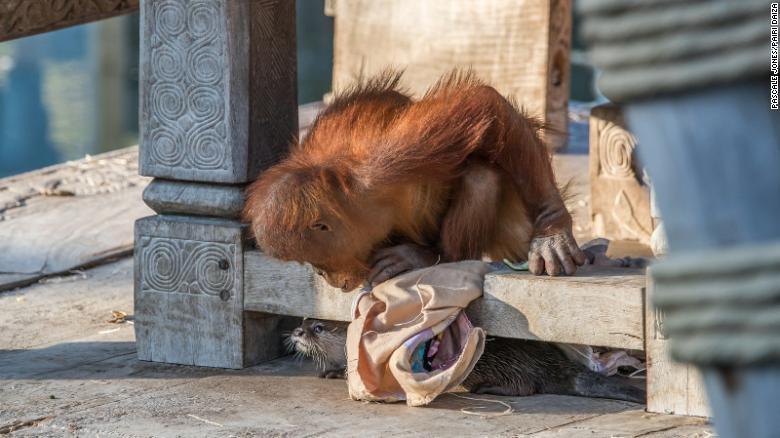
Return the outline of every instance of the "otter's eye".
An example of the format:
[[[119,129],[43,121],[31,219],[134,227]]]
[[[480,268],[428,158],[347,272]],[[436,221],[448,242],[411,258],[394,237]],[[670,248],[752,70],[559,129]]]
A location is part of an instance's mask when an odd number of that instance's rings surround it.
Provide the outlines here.
[[[320,222],[316,222],[310,225],[310,229],[319,231],[323,231],[326,232],[331,230],[331,229],[327,224]]]
[[[320,277],[324,276],[324,272],[322,270],[316,269],[315,271],[317,275],[322,276]]]
[[[323,331],[323,326],[321,325],[315,325],[313,329],[315,333],[319,334],[320,333]]]

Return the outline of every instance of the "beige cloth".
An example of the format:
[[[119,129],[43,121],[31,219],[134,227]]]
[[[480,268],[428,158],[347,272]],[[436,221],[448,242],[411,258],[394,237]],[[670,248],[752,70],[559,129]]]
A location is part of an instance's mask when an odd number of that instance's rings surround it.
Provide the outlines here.
[[[347,335],[348,382],[350,397],[356,400],[382,401],[389,402],[404,400],[411,406],[427,405],[439,395],[462,383],[471,371],[484,350],[485,336],[483,330],[472,326],[463,311],[470,302],[482,295],[484,274],[491,269],[486,262],[469,261],[439,265],[405,274],[380,284],[370,292],[356,297],[355,314]],[[438,351],[431,359],[433,370],[412,372],[412,356],[418,346],[433,338],[439,339]]]

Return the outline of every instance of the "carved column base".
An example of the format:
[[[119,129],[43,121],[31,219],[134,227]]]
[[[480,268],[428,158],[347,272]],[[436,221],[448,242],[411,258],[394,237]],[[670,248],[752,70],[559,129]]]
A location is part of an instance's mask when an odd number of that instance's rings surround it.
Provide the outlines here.
[[[281,351],[280,338],[276,329],[280,321],[279,317],[244,313],[242,225],[232,220],[176,216],[154,216],[137,220],[135,227],[136,250],[135,255],[135,328],[139,360],[225,368],[240,368],[279,356]]]

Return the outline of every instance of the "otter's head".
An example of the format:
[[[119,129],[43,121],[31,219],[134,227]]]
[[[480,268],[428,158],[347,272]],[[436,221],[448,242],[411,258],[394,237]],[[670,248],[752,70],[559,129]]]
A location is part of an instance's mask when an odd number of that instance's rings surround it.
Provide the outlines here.
[[[346,355],[345,351],[346,339],[346,334],[348,323],[313,319],[304,319],[301,325],[293,330],[285,339],[285,343],[289,350],[300,356],[309,358],[315,361],[319,367],[324,369],[329,366],[346,367]]]

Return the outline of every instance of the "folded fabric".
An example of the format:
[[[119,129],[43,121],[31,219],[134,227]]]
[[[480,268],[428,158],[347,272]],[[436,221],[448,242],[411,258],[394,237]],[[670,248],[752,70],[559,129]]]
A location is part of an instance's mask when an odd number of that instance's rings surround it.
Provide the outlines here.
[[[471,371],[484,350],[485,335],[482,329],[473,327],[463,311],[470,302],[482,295],[484,274],[492,269],[486,262],[468,261],[438,265],[405,274],[380,284],[369,293],[361,293],[353,307],[355,315],[347,334],[347,372],[350,397],[359,400],[391,402],[405,400],[409,406],[427,405],[439,395],[461,384]]]

